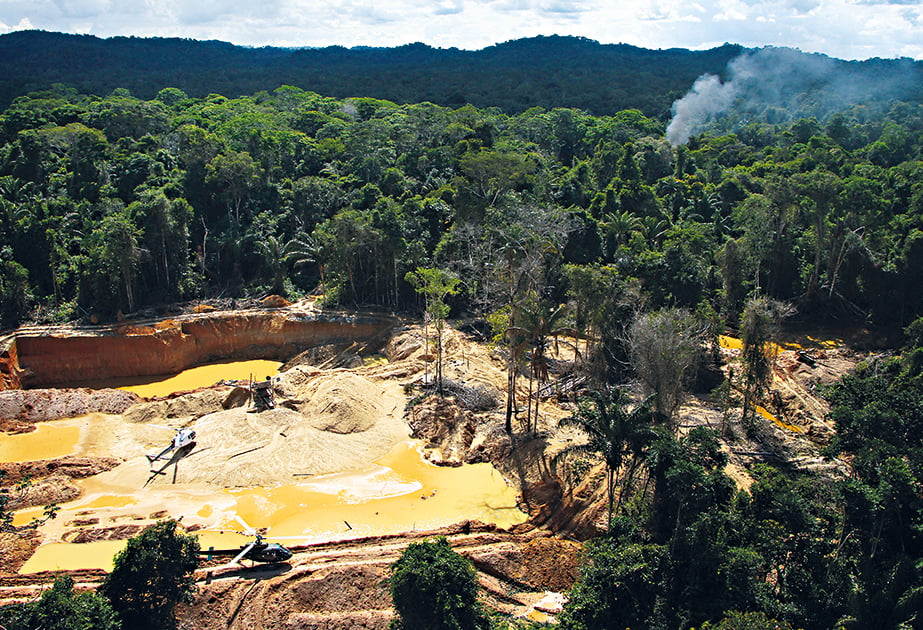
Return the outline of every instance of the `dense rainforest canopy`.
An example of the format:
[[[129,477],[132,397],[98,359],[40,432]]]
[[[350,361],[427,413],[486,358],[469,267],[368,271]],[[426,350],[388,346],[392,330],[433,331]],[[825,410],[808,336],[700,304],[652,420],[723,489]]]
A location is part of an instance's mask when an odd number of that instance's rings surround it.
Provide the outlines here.
[[[126,88],[139,97],[150,100],[163,86],[174,86],[197,98],[216,92],[232,98],[290,84],[339,98],[361,96],[385,99],[400,103],[432,102],[454,108],[470,103],[480,107],[496,106],[513,113],[533,107],[577,107],[600,115],[637,107],[650,115],[667,116],[670,105],[703,72],[719,73],[742,48],[730,45],[702,52],[678,49],[655,51],[624,45],[602,45],[584,38],[550,36],[511,41],[477,51],[432,48],[421,43],[392,48],[247,48],[222,42],[156,38],[102,38],[32,31],[0,35],[0,106],[5,107],[16,97],[62,81],[86,93],[107,94],[116,88]]]
[[[639,109],[647,116],[666,121],[673,103],[704,73],[727,79],[736,75],[730,62],[742,55],[767,50],[781,51],[781,57],[764,66],[736,68],[759,79],[759,100],[779,100],[778,77],[794,83],[781,90],[792,100],[773,104],[772,122],[813,115],[819,117],[817,93],[835,74],[848,89],[825,89],[826,95],[853,102],[887,101],[896,97],[915,102],[923,101],[923,62],[901,59],[839,60],[789,49],[745,49],[732,43],[701,52],[682,49],[650,50],[623,44],[604,44],[581,37],[543,36],[509,41],[475,51],[433,48],[419,42],[399,47],[249,48],[216,41],[160,38],[115,37],[104,40],[93,36],[22,30],[0,36],[0,109],[8,106],[14,98],[64,82],[86,94],[106,94],[123,87],[144,100],[153,99],[162,87],[172,86],[200,99],[214,93],[233,98],[290,85],[337,98],[372,97],[404,104],[427,102],[454,108],[469,104],[479,107],[497,107],[512,115],[536,106],[578,108],[594,115],[611,115],[626,109]],[[907,87],[897,96],[891,87],[904,83]]]
[[[802,314],[872,319],[881,325],[904,326],[923,312],[923,296],[917,291],[923,262],[923,105],[893,101],[886,109],[860,104],[820,121],[812,117],[782,124],[749,123],[734,133],[704,133],[675,148],[664,139],[665,124],[634,109],[597,117],[575,109],[535,107],[513,116],[494,108],[442,107],[429,103],[401,104],[370,98],[336,99],[288,86],[235,99],[214,95],[193,99],[177,88],[164,88],[151,100],[138,99],[122,88],[100,98],[60,86],[18,98],[0,117],[0,294],[6,328],[30,318],[51,321],[95,315],[103,318],[189,299],[314,291],[321,283],[329,301],[400,309],[417,305],[417,296],[404,277],[418,267],[442,267],[458,273],[465,282],[452,307],[478,315],[497,310],[504,300],[500,280],[540,252],[542,298],[559,303],[574,298],[582,326],[594,317],[592,288],[602,282],[642,295],[648,308],[706,306],[734,325],[747,296],[757,289],[769,297],[795,302]]]

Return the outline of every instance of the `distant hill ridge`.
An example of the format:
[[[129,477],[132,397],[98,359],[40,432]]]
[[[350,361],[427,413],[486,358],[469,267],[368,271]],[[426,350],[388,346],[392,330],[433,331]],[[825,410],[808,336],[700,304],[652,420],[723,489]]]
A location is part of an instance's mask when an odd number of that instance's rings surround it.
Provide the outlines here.
[[[497,106],[512,114],[533,107],[577,107],[599,116],[634,107],[664,121],[669,118],[672,101],[682,96],[702,73],[722,74],[728,62],[748,49],[730,43],[704,52],[681,49],[650,50],[624,44],[603,44],[581,37],[543,36],[509,41],[476,51],[435,48],[419,43],[390,48],[333,46],[322,48],[241,47],[224,42],[173,38],[99,37],[39,31],[23,31],[0,35],[0,107],[4,108],[16,97],[63,82],[83,93],[106,95],[116,88],[128,88],[135,97],[149,99],[165,87],[177,87],[195,98],[217,93],[231,98],[289,85],[335,97],[366,96],[403,103],[428,101],[453,108],[469,103],[479,107]]]
[[[365,96],[401,102],[427,101],[455,107],[470,103],[479,107],[497,106],[512,113],[535,107],[579,107],[600,115],[632,107],[660,117],[668,116],[670,104],[703,72],[720,73],[728,61],[744,50],[739,46],[727,45],[707,51],[649,50],[623,44],[605,45],[584,38],[552,36],[515,40],[478,50],[440,49],[417,43],[391,48],[330,46],[323,48],[249,48],[218,41],[201,41],[175,38],[99,37],[38,31],[23,31],[0,35],[0,106],[6,107],[15,97],[59,83],[71,84],[81,92],[104,95],[116,88],[128,88],[136,97],[150,99],[163,87],[177,87],[191,96],[201,97],[215,92],[232,98],[288,84],[334,97]]]

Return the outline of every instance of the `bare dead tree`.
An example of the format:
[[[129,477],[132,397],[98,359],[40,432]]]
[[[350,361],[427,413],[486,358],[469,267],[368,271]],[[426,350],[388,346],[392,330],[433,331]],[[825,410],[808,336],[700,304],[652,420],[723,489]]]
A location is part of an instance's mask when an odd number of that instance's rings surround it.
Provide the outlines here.
[[[631,362],[645,396],[650,396],[653,408],[667,423],[671,423],[676,412],[686,396],[689,383],[704,355],[704,345],[707,338],[707,325],[685,309],[672,308],[654,312],[638,314],[629,328],[626,341],[630,350]]]

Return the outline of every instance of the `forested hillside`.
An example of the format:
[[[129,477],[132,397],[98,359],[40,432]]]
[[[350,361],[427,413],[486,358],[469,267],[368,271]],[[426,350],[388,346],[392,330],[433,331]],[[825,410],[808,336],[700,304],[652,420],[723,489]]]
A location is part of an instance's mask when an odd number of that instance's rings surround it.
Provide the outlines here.
[[[336,97],[375,97],[402,103],[431,102],[455,108],[470,103],[480,107],[497,106],[509,112],[521,112],[533,106],[576,107],[597,113],[612,113],[621,109],[640,108],[649,115],[668,116],[670,104],[703,72],[720,73],[728,61],[740,53],[740,47],[728,45],[710,51],[696,52],[678,49],[655,52],[626,45],[602,45],[587,39],[554,36],[512,41],[477,51],[432,48],[421,43],[392,48],[346,48],[335,46],[315,49],[247,48],[220,42],[150,38],[100,38],[33,31],[0,35],[0,106],[6,107],[16,96],[64,82],[85,93],[107,94],[116,88],[126,88],[140,98],[151,99],[162,86],[174,86],[195,97],[205,97],[212,93],[233,97],[289,85]]]
[[[623,44],[607,45],[583,38],[551,36],[510,41],[476,51],[432,48],[421,43],[392,48],[248,48],[215,41],[122,37],[108,39],[34,31],[0,35],[0,107],[6,108],[16,97],[63,82],[82,93],[105,95],[117,88],[129,89],[135,96],[149,101],[164,86],[176,87],[193,97],[205,97],[213,93],[233,98],[288,85],[339,98],[372,97],[407,104],[427,101],[454,108],[469,104],[482,108],[498,107],[508,114],[518,114],[534,106],[579,108],[595,115],[608,115],[635,107],[646,115],[666,122],[672,104],[704,73],[727,76],[727,64],[745,50],[730,44],[704,51],[643,49]],[[894,98],[876,85],[892,76],[912,73],[916,91],[901,98],[921,101],[922,64],[907,59],[848,62],[791,51],[799,67],[787,71],[787,64],[771,63],[767,74],[783,72],[790,78],[803,77],[801,85],[787,91],[802,95],[799,103],[785,103],[784,108],[813,108],[816,89],[824,83],[817,74],[818,68],[850,77],[862,93],[863,102]]]

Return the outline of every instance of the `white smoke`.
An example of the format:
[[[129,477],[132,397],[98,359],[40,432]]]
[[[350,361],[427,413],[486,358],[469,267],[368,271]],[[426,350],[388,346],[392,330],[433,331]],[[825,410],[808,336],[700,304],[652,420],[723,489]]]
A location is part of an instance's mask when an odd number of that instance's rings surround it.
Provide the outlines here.
[[[668,141],[675,146],[686,143],[696,130],[715,116],[723,112],[731,106],[735,97],[736,87],[733,80],[723,84],[718,76],[706,73],[697,79],[688,93],[682,98],[674,102],[672,106],[673,117],[666,130],[666,136]]]
[[[675,145],[683,144],[717,118],[733,113],[738,122],[746,122],[748,117],[759,116],[772,108],[785,113],[791,120],[812,115],[822,120],[835,111],[840,111],[871,98],[882,100],[899,97],[911,89],[917,79],[913,60],[871,60],[867,62],[844,62],[817,54],[809,54],[786,48],[767,47],[740,55],[728,62],[723,83],[716,75],[706,74],[698,78],[688,93],[672,105],[673,117],[666,131],[668,141]]]
[[[359,114],[358,109],[354,103],[349,100],[344,100],[341,106],[341,109],[345,114],[354,119],[359,119]]]

